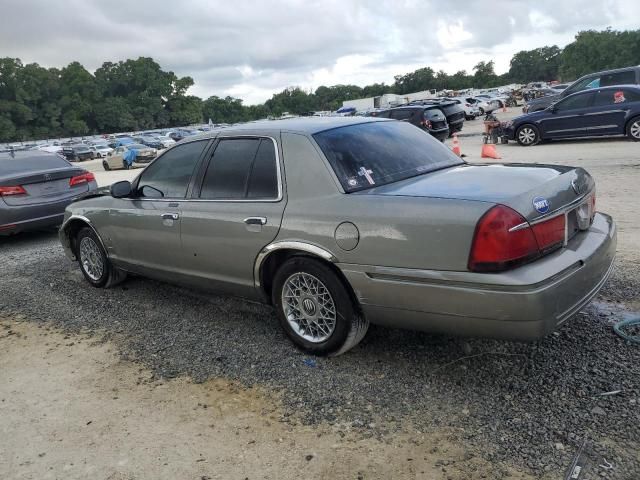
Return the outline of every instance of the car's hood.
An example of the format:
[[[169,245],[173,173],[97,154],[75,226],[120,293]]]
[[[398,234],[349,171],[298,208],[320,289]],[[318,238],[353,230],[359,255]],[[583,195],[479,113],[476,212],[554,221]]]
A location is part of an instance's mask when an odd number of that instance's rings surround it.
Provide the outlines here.
[[[504,204],[518,211],[529,220],[540,215],[534,208],[532,199],[542,197],[549,202],[551,211],[574,201],[579,196],[591,191],[594,187],[594,181],[584,169],[565,166],[513,164],[480,164],[470,165],[466,164],[437,171],[390,184],[362,191],[356,194],[446,198]]]

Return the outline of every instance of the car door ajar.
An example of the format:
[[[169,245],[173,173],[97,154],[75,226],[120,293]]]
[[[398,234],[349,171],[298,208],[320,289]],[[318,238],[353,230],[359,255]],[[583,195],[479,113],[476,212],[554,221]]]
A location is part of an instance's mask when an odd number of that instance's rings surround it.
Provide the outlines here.
[[[134,184],[134,192],[130,198],[114,199],[110,214],[108,234],[108,248],[116,263],[120,263],[128,270],[154,277],[174,280],[183,268],[181,261],[180,219],[182,206],[202,155],[210,140],[202,140],[183,144],[167,151],[145,169]]]
[[[578,93],[566,98],[555,104],[550,110],[547,116],[540,121],[542,132],[543,139],[578,137],[586,135],[586,120],[585,113],[588,113],[594,95],[592,91]]]
[[[219,138],[211,155],[203,162],[199,176],[191,198],[182,208],[182,241],[185,267],[200,285],[215,290],[251,298],[258,295],[254,285],[254,268],[256,257],[263,248],[274,240],[279,230],[286,202],[282,182],[279,150],[276,138],[243,136]]]

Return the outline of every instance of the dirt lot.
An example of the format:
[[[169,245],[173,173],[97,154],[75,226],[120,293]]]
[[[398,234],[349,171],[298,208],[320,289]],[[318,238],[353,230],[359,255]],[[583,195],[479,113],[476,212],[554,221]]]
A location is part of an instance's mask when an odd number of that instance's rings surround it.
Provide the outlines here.
[[[54,233],[38,233],[0,240],[0,479],[213,479],[304,478],[351,479],[406,478],[447,480],[561,478],[586,438],[584,480],[599,478],[639,480],[640,470],[640,348],[613,335],[611,323],[640,311],[640,220],[638,196],[640,181],[640,144],[619,140],[558,142],[525,148],[513,144],[497,147],[505,162],[562,163],[585,167],[597,180],[598,209],[612,214],[620,226],[617,269],[597,300],[555,334],[535,344],[452,338],[373,327],[360,346],[335,360],[310,358],[295,350],[281,332],[270,308],[234,299],[206,295],[134,277],[113,290],[89,289],[76,266],[64,258]],[[134,176],[137,171],[103,172],[97,160],[83,164],[97,172],[100,184]],[[462,150],[469,162],[480,161],[480,136],[461,136]],[[467,133],[480,132],[479,121],[465,125]]]
[[[495,470],[511,479],[533,478],[501,465],[491,465],[450,441],[446,431],[397,434],[386,443],[351,432],[341,434],[327,425],[314,427],[284,424],[279,421],[282,408],[276,393],[254,388],[245,388],[221,378],[194,385],[187,377],[170,381],[156,380],[149,371],[121,358],[112,344],[93,341],[84,335],[69,335],[50,328],[19,321],[1,320],[0,325],[0,432],[0,479],[152,479],[311,478],[334,479],[380,478],[473,479]]]

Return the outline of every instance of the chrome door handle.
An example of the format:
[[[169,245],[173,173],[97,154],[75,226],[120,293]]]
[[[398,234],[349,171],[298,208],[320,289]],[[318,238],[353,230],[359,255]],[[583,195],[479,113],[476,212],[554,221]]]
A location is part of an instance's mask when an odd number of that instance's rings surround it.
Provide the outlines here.
[[[179,218],[179,214],[177,213],[163,213],[161,216],[163,220],[178,220]]]
[[[249,217],[244,219],[244,223],[248,225],[258,225],[262,226],[266,224],[267,222],[267,218],[265,217]]]

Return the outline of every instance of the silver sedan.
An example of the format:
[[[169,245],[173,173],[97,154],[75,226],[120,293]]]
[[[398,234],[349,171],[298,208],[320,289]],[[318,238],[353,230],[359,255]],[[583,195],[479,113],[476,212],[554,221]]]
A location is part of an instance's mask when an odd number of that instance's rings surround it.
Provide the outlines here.
[[[407,123],[371,118],[318,117],[257,123],[237,126],[190,138],[165,151],[133,181],[113,184],[109,195],[76,202],[69,207],[59,236],[69,259],[77,260],[86,279],[94,287],[109,287],[123,280],[130,273],[267,302],[274,306],[284,330],[297,346],[316,355],[339,354],[353,347],[363,338],[370,323],[452,334],[533,340],[549,333],[571,317],[595,295],[609,276],[616,249],[616,228],[612,218],[595,210],[595,185],[591,176],[581,168],[535,165],[468,165],[435,139]]]

